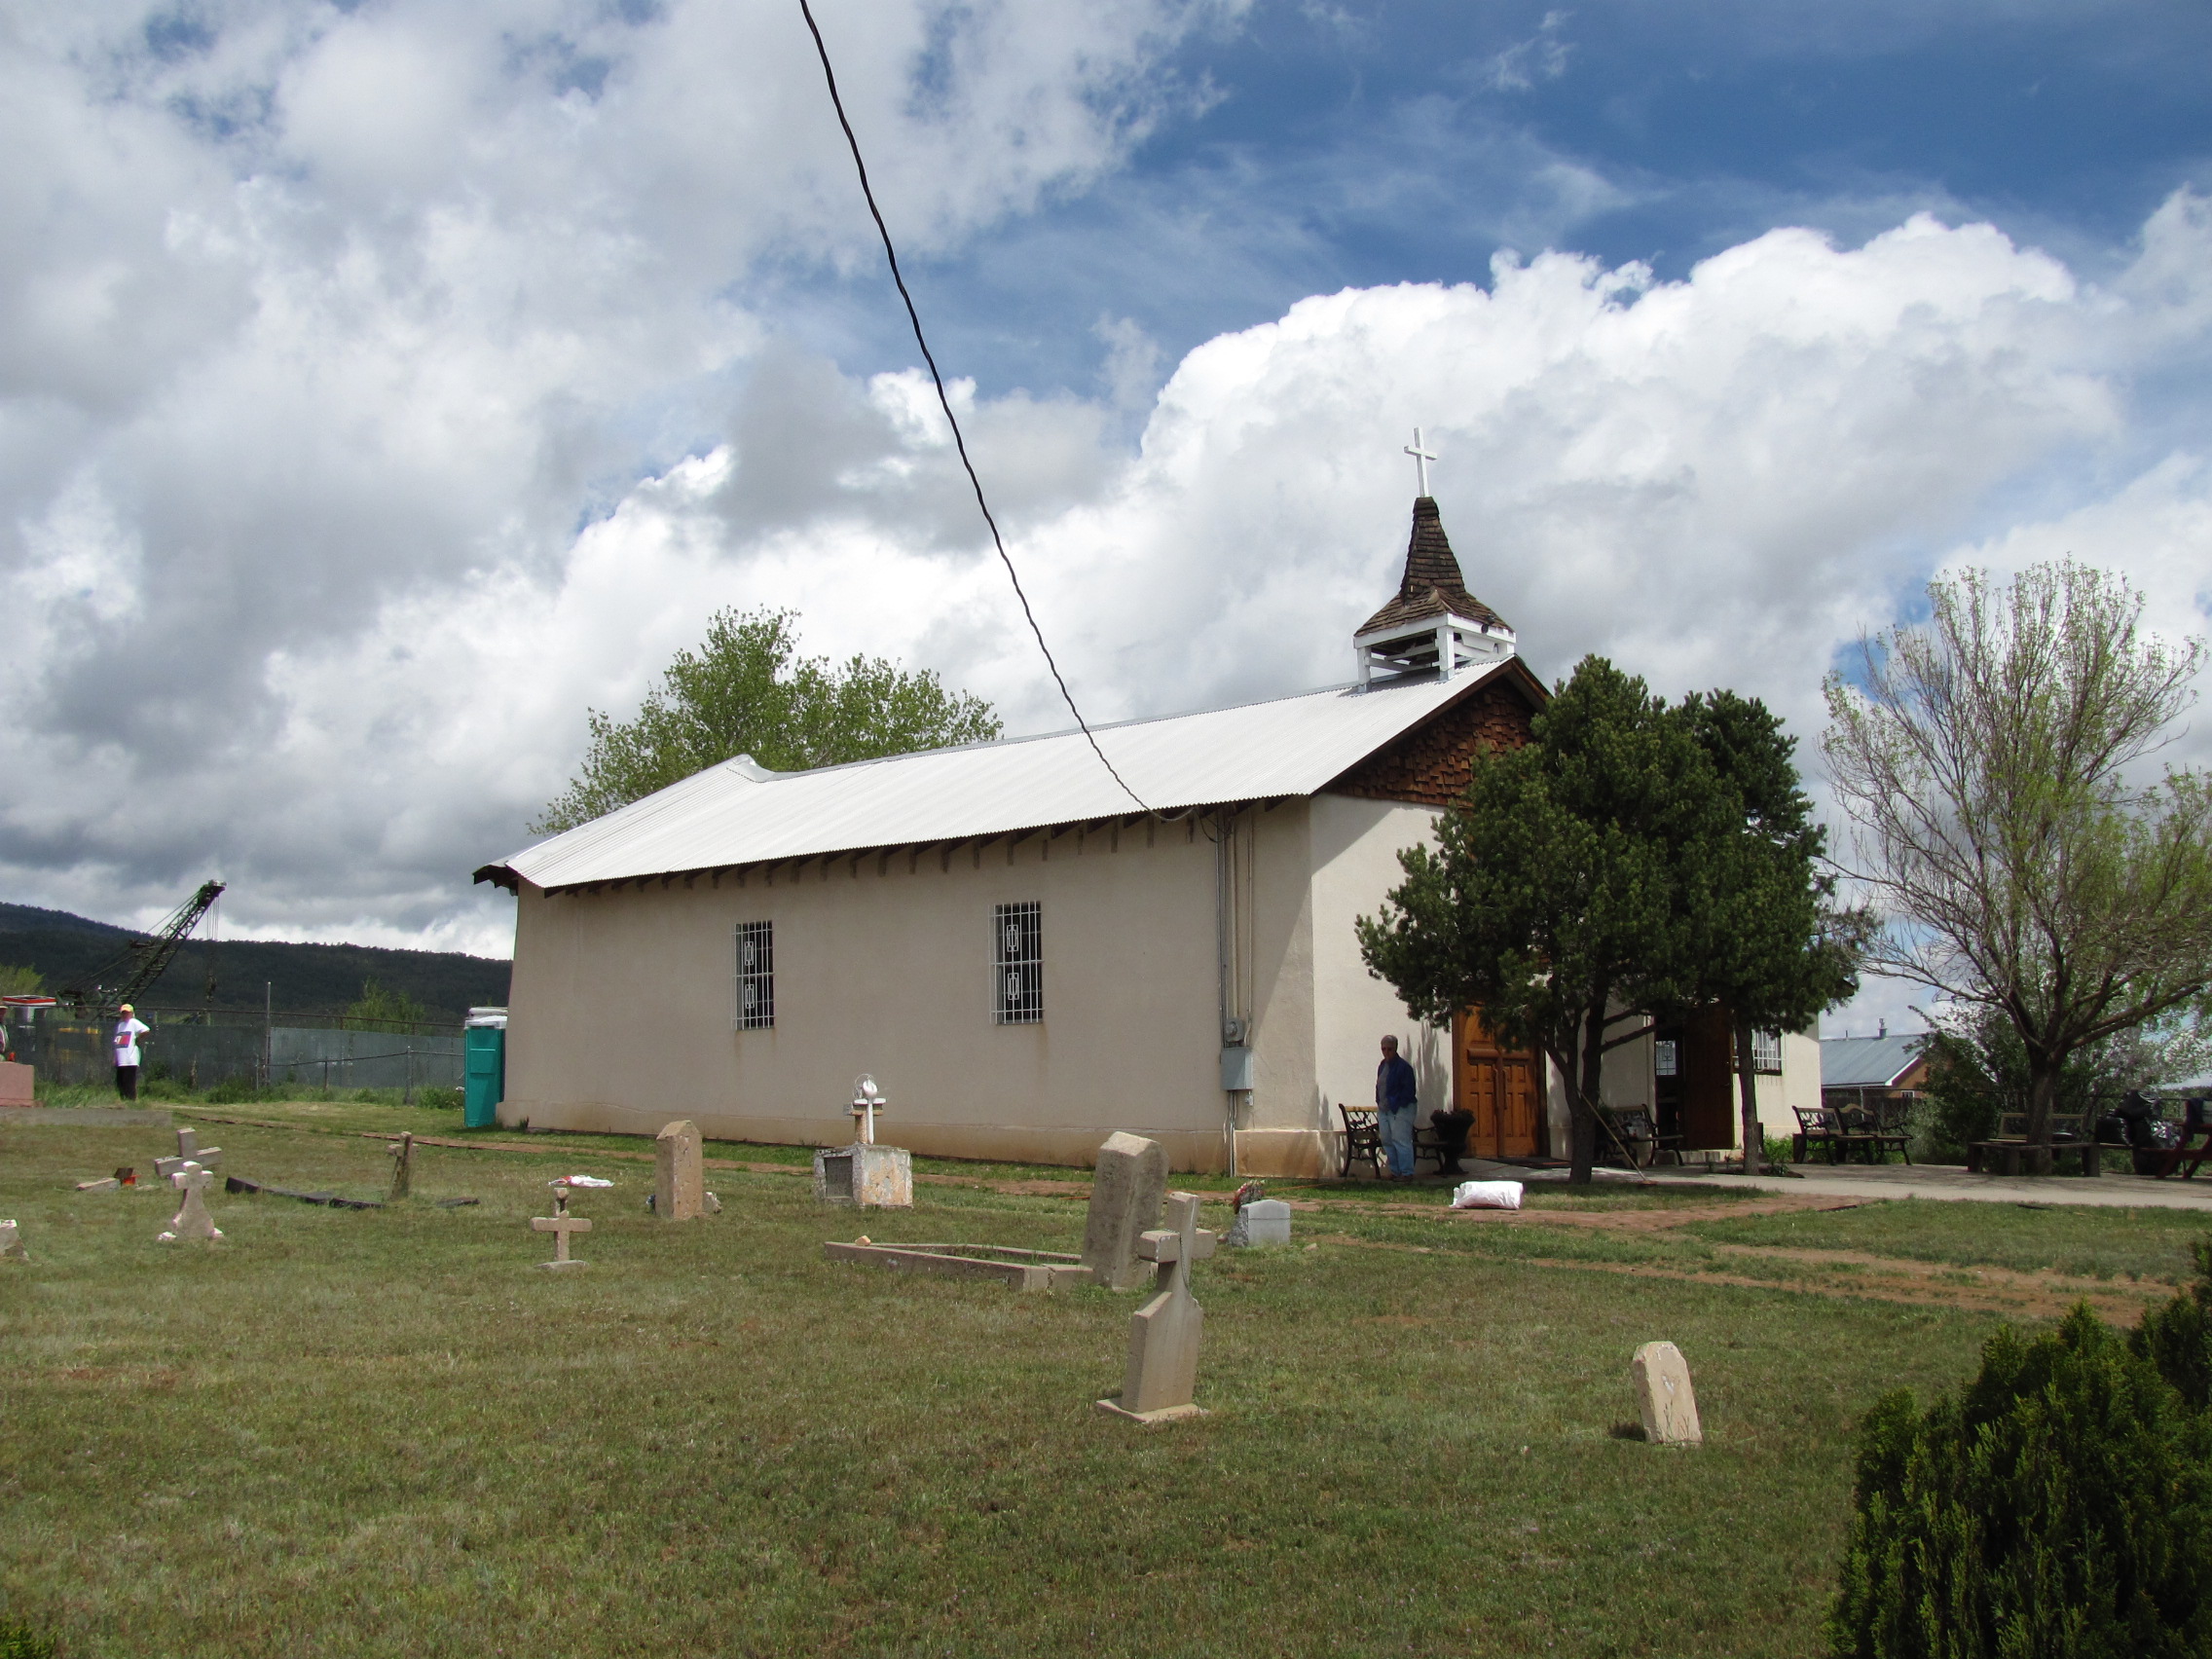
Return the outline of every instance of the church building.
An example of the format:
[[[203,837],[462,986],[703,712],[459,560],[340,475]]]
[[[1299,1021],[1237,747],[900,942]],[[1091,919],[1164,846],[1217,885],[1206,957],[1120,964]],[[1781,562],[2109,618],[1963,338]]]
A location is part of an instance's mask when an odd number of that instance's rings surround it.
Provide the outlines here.
[[[1421,1113],[1454,1101],[1474,1113],[1473,1154],[1545,1158],[1567,1147],[1565,1095],[1539,1057],[1499,1048],[1470,1016],[1442,1031],[1417,1022],[1362,963],[1353,927],[1401,878],[1396,853],[1430,837],[1439,813],[1462,792],[1478,746],[1522,744],[1548,693],[1519,657],[1513,629],[1466,589],[1433,498],[1421,496],[1398,593],[1354,633],[1355,682],[1270,701],[1094,728],[1111,772],[1080,730],[779,774],[740,756],[477,871],[518,898],[502,1124],[649,1134],[683,1117],[713,1139],[830,1146],[851,1140],[855,1080],[871,1074],[890,1102],[878,1137],[925,1155],[1084,1165],[1116,1129],[1161,1140],[1176,1168],[1308,1175],[1337,1166],[1340,1103],[1371,1104],[1379,1037],[1394,1033],[1419,1077]],[[1616,1050],[1606,1073],[1609,1103],[1662,1112],[1689,1149],[1733,1145],[1726,1040],[1693,1028]],[[1818,1105],[1818,1044],[1792,1034],[1772,1045],[1774,1076],[1760,1078],[1762,1118],[1778,1133],[1796,1090]]]

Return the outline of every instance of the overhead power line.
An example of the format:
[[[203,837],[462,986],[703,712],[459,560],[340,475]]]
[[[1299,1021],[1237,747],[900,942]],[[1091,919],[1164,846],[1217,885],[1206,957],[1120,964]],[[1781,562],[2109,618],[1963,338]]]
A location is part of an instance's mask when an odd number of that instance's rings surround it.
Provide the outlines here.
[[[873,194],[860,145],[842,103],[829,51],[807,0],[799,0],[801,12],[816,47],[833,107],[849,146],[866,204],[882,241],[891,274],[953,435],[958,456],[1021,609],[1067,708],[1103,766],[1140,810],[1151,810],[1112,764],[1082,714],[1047,644],[989,506],[980,480],[969,455],[941,375],[928,343],[913,300],[900,269],[893,240]]]

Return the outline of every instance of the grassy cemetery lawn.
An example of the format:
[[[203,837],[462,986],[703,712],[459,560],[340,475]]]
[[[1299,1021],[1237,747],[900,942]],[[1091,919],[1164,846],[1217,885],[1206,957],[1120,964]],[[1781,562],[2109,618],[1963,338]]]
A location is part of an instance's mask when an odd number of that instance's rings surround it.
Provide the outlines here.
[[[652,1171],[616,1139],[417,1152],[413,1199],[376,1211],[212,1194],[220,1245],[158,1246],[175,1196],[160,1189],[76,1194],[73,1184],[174,1150],[160,1127],[0,1126],[0,1215],[18,1219],[32,1260],[0,1266],[0,1466],[12,1500],[0,1542],[0,1622],[27,1621],[76,1655],[1039,1653],[1813,1654],[1834,1579],[1857,1417],[1885,1388],[1955,1384],[2003,1310],[2040,1316],[2083,1285],[2140,1303],[2188,1270],[2186,1217],[1906,1202],[1806,1215],[1666,1195],[1552,1196],[1520,1216],[1457,1217],[1434,1205],[1301,1189],[1291,1248],[1220,1254],[1193,1275],[1207,1320],[1196,1422],[1149,1430],[1105,1419],[1091,1403],[1120,1387],[1132,1296],[1087,1288],[1041,1294],[824,1262],[824,1239],[960,1240],[1076,1249],[1081,1197],[1017,1189],[1082,1172],[1004,1171],[967,1185],[920,1184],[911,1215],[820,1209],[797,1175],[708,1165],[722,1214],[678,1225],[645,1214]],[[292,1188],[381,1198],[391,1161],[360,1128],[448,1131],[408,1108],[375,1124],[340,1109],[203,1130],[230,1172]],[[1709,1442],[1691,1453],[1631,1439],[1630,1351],[1657,1337],[1678,1343],[1691,1364]],[[573,1171],[619,1183],[578,1200],[580,1272],[544,1273],[548,1178]],[[782,1162],[764,1150],[709,1143],[708,1157]]]

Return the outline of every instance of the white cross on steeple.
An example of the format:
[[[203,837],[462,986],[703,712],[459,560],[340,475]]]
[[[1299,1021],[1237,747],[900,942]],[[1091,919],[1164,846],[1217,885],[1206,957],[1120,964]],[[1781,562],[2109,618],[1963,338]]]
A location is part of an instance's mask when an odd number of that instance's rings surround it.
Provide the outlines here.
[[[1439,459],[1437,455],[1423,449],[1420,430],[1417,426],[1414,430],[1414,442],[1403,451],[1416,460],[1419,484],[1418,495],[1423,498],[1430,496],[1425,467],[1429,461]]]

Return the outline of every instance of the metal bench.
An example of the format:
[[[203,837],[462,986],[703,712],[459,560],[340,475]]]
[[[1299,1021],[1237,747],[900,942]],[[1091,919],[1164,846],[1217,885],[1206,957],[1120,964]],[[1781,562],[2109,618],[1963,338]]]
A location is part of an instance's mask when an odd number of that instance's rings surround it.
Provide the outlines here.
[[[1855,1127],[1841,1108],[1819,1106],[1793,1108],[1799,1126],[1792,1138],[1792,1162],[1808,1161],[1811,1151],[1817,1147],[1825,1147],[1830,1164],[1846,1161],[1853,1148],[1871,1152],[1874,1138],[1870,1132]]]
[[[1383,1169],[1383,1152],[1381,1139],[1378,1108],[1371,1106],[1352,1106],[1339,1102],[1338,1109],[1343,1126],[1339,1178],[1350,1178],[1354,1161],[1364,1161],[1379,1179]]]

